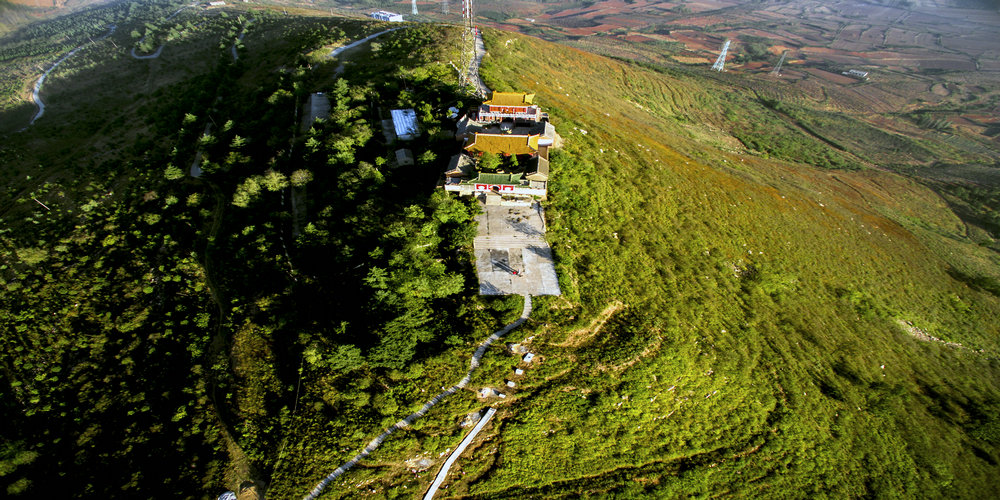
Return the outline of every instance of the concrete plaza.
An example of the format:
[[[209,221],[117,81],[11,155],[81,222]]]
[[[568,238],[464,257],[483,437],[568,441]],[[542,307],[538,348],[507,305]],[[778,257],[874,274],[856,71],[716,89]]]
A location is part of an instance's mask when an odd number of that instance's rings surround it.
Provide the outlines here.
[[[478,229],[474,244],[477,272],[480,284],[480,293],[484,295],[504,295],[508,294],[531,295],[560,295],[560,290],[550,247],[544,238],[545,228],[542,210],[536,202],[529,206],[484,205],[482,214],[477,217]],[[511,270],[518,271],[516,276]]]

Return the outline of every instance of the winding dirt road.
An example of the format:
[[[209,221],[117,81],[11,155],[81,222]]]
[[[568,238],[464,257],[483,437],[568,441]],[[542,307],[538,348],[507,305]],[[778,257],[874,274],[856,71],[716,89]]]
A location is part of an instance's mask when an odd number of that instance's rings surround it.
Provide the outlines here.
[[[139,56],[136,52],[136,48],[132,48],[130,53],[131,57],[141,60],[153,59],[158,58],[164,49],[165,45],[160,45],[154,53],[147,55]],[[143,42],[141,39],[139,43]]]
[[[21,129],[21,131],[34,124],[36,120],[40,118],[44,113],[45,109],[45,105],[40,97],[40,93],[42,86],[48,75],[58,67],[58,66],[83,48],[92,43],[106,39],[115,32],[117,26],[113,24],[109,26],[109,31],[102,37],[95,39],[88,43],[80,46],[74,49],[55,62],[51,68],[44,72],[35,84],[33,89],[32,98],[39,109],[27,126]]]

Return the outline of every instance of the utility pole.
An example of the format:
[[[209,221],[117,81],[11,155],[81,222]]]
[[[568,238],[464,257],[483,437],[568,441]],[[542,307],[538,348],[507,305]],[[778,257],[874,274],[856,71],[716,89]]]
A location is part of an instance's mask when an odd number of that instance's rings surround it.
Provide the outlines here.
[[[727,39],[723,45],[721,52],[711,69],[721,72],[724,68],[724,64],[729,46],[731,41]]]
[[[788,50],[784,50],[777,64],[770,74],[773,76],[780,76],[780,72],[783,62],[784,62],[788,52]]]
[[[467,82],[467,74],[475,57],[475,37],[472,8],[472,0],[463,0],[463,21],[461,46],[461,77],[460,84],[465,85]]]

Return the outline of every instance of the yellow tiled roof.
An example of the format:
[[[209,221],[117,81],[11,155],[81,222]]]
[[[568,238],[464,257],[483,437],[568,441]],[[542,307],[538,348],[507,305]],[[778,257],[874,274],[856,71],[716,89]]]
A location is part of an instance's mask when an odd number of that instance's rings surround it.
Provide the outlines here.
[[[466,147],[467,150],[477,152],[489,152],[499,154],[515,155],[532,154],[537,153],[538,141],[538,136],[486,134],[476,133],[473,138],[472,142]]]
[[[498,106],[522,106],[531,104],[536,94],[530,94],[514,92],[493,92],[490,99],[484,102],[484,104]]]

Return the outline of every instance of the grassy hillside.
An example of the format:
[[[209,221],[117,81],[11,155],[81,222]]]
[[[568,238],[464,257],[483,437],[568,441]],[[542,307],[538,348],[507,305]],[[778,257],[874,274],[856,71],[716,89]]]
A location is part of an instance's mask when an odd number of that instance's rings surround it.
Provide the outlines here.
[[[733,140],[734,124],[773,121],[756,99],[692,75],[658,73],[506,33],[490,33],[484,69],[488,84],[498,89],[534,90],[567,141],[567,149],[555,156],[549,234],[558,257],[565,298],[547,299],[535,319],[534,344],[544,359],[494,426],[492,441],[476,450],[470,471],[450,491],[485,497],[598,495],[785,495],[792,491],[854,496],[887,493],[974,497],[994,495],[997,466],[998,330],[993,320],[1000,311],[998,297],[952,278],[956,268],[995,273],[997,256],[961,235],[961,222],[938,195],[914,181],[877,170],[828,170],[797,162],[766,160]],[[837,152],[805,134],[789,139],[807,144],[784,159],[812,159],[810,148]],[[914,329],[961,344],[962,348],[917,339]]]
[[[300,496],[384,429],[459,378],[477,342],[518,314],[521,298],[480,298],[471,259],[473,205],[445,197],[433,187],[456,144],[446,108],[476,103],[456,83],[457,33],[447,28],[409,26],[333,61],[324,57],[330,49],[386,28],[380,24],[266,10],[186,11],[167,21],[179,4],[118,5],[27,29],[0,47],[11,90],[4,95],[0,219],[1,416],[10,424],[0,436],[0,487],[25,497],[84,496],[212,496],[252,479],[274,499]],[[535,91],[567,145],[552,155],[553,182],[546,214],[564,296],[537,299],[531,321],[511,335],[540,355],[448,482],[443,493],[481,498],[540,496],[872,495],[993,497],[1000,453],[997,266],[993,192],[947,184],[936,194],[918,179],[888,172],[886,146],[916,162],[930,153],[966,165],[990,155],[915,141],[812,108],[803,99],[759,96],[734,77],[636,66],[509,33],[487,32],[483,75],[491,88]],[[472,391],[510,377],[517,359],[492,349],[472,382],[330,486],[328,495],[410,497],[425,490],[444,454],[461,440],[463,416],[485,406]],[[383,139],[379,121],[398,106],[417,109],[424,135],[410,144],[418,165],[393,169],[396,145]],[[115,34],[86,46],[47,80],[45,117],[19,134],[32,113],[23,93],[47,64],[114,22]],[[315,90],[331,98],[330,119],[302,125],[304,105]],[[130,54],[164,42],[160,58],[136,61]],[[435,465],[415,474],[407,459],[429,457]],[[199,156],[202,178],[185,175]]]

